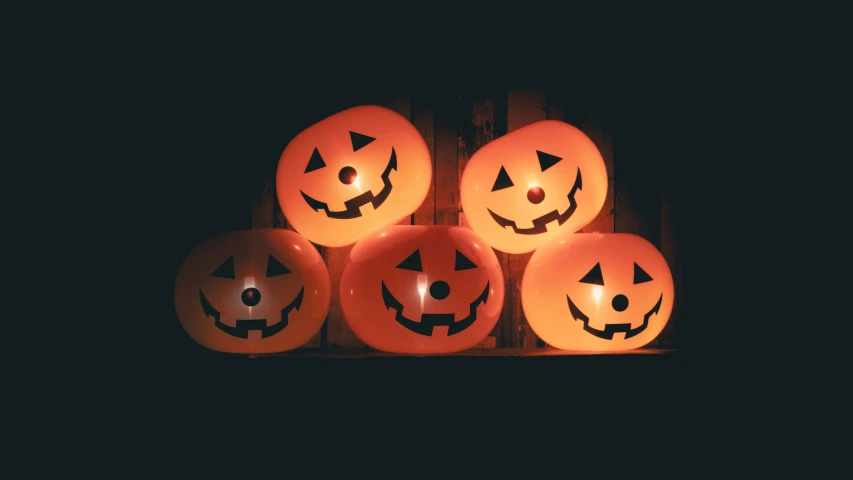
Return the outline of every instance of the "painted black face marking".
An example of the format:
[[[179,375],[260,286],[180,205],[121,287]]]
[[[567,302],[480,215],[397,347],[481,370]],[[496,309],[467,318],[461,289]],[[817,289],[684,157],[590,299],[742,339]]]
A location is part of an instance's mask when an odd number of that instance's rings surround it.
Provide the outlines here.
[[[646,273],[641,267],[634,262],[634,278],[633,283],[636,284],[648,282],[653,280],[651,276]]]
[[[629,304],[629,301],[626,295],[621,294],[614,296],[611,302],[612,307],[615,311],[620,312],[626,310]]]
[[[235,279],[235,274],[233,260],[233,256],[229,256],[227,260],[214,271],[211,275],[215,277],[231,279]]]
[[[587,332],[599,338],[609,340],[613,340],[613,334],[617,332],[625,332],[625,339],[632,338],[646,329],[650,318],[653,314],[657,314],[662,303],[662,293],[655,305],[644,315],[642,324],[631,330],[631,323],[610,324],[606,324],[604,330],[599,330],[594,328],[589,325],[589,317],[582,312],[572,301],[567,294],[567,299],[570,312],[574,319],[582,321],[584,325],[583,329]],[[614,309],[616,306],[616,298],[613,299]]]
[[[280,320],[271,326],[266,326],[266,319],[236,320],[236,326],[228,325],[220,321],[220,313],[208,300],[201,289],[199,290],[202,309],[206,315],[214,317],[215,326],[227,334],[237,337],[247,339],[249,330],[262,330],[262,339],[271,336],[279,332],[288,325],[288,315],[294,308],[298,310],[301,305],[304,293],[304,285],[294,300],[281,310]],[[235,279],[233,256],[229,256],[227,260],[210,275],[222,278]],[[241,294],[241,302],[250,307],[257,305],[261,299],[261,292],[253,286],[244,290]],[[291,273],[290,270],[269,254],[266,275],[268,277]]]
[[[584,283],[603,286],[604,282],[599,262],[596,264],[584,277],[579,280],[579,282]]]
[[[470,260],[457,250],[456,252],[455,265],[454,271],[457,271],[470,269],[477,268],[477,265]]]
[[[536,150],[539,161],[541,171],[545,171],[559,162],[562,158],[543,152]],[[510,187],[514,185],[504,167],[502,166],[491,191],[495,191]]]
[[[449,285],[445,282],[439,280],[432,283],[429,289],[430,295],[434,298],[438,300],[442,300],[446,298],[450,293],[450,289]]]
[[[502,166],[491,191],[493,192],[510,187],[514,185],[504,167]]]
[[[375,140],[376,138],[365,135],[350,131],[350,135],[354,153],[356,151],[357,151]]]
[[[311,157],[304,173],[308,173],[315,170],[325,167],[326,165],[324,161],[317,148],[315,147]]]
[[[536,152],[539,160],[540,166],[541,171],[545,171],[549,168],[558,163],[562,158],[542,152],[537,150]]]
[[[330,211],[326,203],[316,200],[301,191],[300,192],[308,205],[315,211],[324,210],[329,218],[342,219],[349,219],[361,217],[360,207],[369,203],[372,203],[374,209],[378,209],[390,194],[393,187],[389,178],[391,170],[397,170],[397,160],[395,151],[392,147],[392,149],[389,161],[381,176],[384,185],[381,191],[375,196],[371,190],[364,193],[344,202],[346,209],[342,211]]]
[[[244,290],[241,296],[242,301],[245,305],[250,307],[255,306],[259,303],[261,298],[260,291],[253,287],[251,287]]]
[[[658,312],[662,302],[662,295],[650,311],[645,314],[643,323],[635,329],[631,329],[631,323],[613,324],[607,324],[604,330],[595,329],[589,325],[589,318],[572,302],[571,298],[567,295],[568,306],[572,317],[576,320],[581,320],[584,324],[584,330],[599,338],[612,340],[614,332],[625,332],[625,339],[631,338],[646,329],[650,316]],[[604,282],[600,264],[596,263],[590,271],[578,281],[584,283],[603,286]],[[626,310],[629,304],[629,299],[624,294],[617,294],[611,301],[612,308],[618,312]],[[634,262],[634,284],[653,280]],[[638,277],[638,270],[643,274]],[[643,280],[643,275],[649,278]],[[638,278],[642,281],[637,282]]]
[[[415,271],[422,272],[422,265],[419,250],[417,250],[400,263],[396,268]]]
[[[561,225],[567,221],[576,210],[578,205],[575,199],[575,195],[577,191],[582,189],[582,179],[580,169],[578,168],[575,182],[567,196],[571,205],[563,213],[559,213],[558,210],[554,210],[533,220],[534,227],[528,228],[518,228],[515,222],[499,215],[487,208],[490,215],[501,227],[511,227],[515,233],[525,235],[531,235],[545,233],[547,232],[547,224],[555,220]]]
[[[426,336],[432,336],[434,326],[448,326],[448,336],[456,334],[464,330],[474,323],[477,317],[476,312],[476,308],[482,303],[486,304],[489,294],[489,284],[488,281],[482,293],[470,303],[469,312],[468,316],[458,321],[454,321],[454,314],[429,314],[425,313],[421,314],[420,321],[414,321],[402,315],[403,306],[391,293],[383,280],[381,284],[383,301],[386,307],[394,309],[396,321],[409,330],[415,333]]]
[[[281,311],[279,321],[273,324],[268,326],[266,319],[241,320],[236,320],[236,326],[227,325],[220,320],[220,313],[208,300],[201,289],[199,290],[202,309],[207,316],[212,316],[214,319],[215,326],[227,334],[239,338],[248,339],[248,332],[251,330],[258,330],[262,332],[261,337],[266,338],[276,334],[283,330],[288,324],[288,314],[294,309],[299,310],[304,296],[304,285],[295,298],[286,306]],[[260,291],[257,295],[258,302],[260,298]]]
[[[291,273],[291,271],[276,259],[269,254],[266,273],[266,277],[271,277]]]

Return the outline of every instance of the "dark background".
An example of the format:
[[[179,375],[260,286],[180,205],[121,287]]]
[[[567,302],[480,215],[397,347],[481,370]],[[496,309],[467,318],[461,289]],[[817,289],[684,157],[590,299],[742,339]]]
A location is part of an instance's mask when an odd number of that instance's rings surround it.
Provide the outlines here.
[[[84,45],[72,48],[60,41],[49,44],[66,59],[61,70],[78,89],[63,94],[97,122],[86,134],[104,161],[85,172],[99,179],[88,193],[97,198],[97,221],[112,241],[86,242],[88,257],[100,259],[119,274],[107,287],[111,308],[95,312],[108,325],[97,332],[98,345],[81,351],[94,358],[101,389],[120,384],[134,409],[145,408],[179,419],[189,406],[217,418],[226,399],[266,399],[254,415],[263,419],[277,401],[308,408],[320,418],[346,418],[341,423],[364,421],[346,401],[372,406],[371,412],[407,409],[400,395],[435,415],[465,413],[465,404],[502,424],[542,425],[548,419],[535,417],[542,406],[612,400],[610,417],[624,415],[619,399],[655,398],[669,403],[696,377],[691,355],[703,344],[714,344],[714,334],[700,328],[709,312],[696,306],[694,292],[705,271],[693,267],[702,254],[694,233],[706,218],[694,211],[708,167],[697,160],[705,146],[695,142],[700,92],[693,90],[667,54],[633,56],[629,42],[616,42],[614,52],[595,54],[588,65],[578,58],[596,42],[555,30],[545,38],[537,27],[526,42],[485,25],[489,38],[474,43],[437,33],[444,28],[416,29],[419,42],[387,41],[388,31],[366,38],[351,34],[349,21],[321,22],[315,18],[265,16],[257,11],[246,24],[224,11],[186,8],[179,12],[121,12],[121,19],[81,33]],[[174,274],[190,249],[214,233],[249,227],[251,202],[259,172],[276,162],[291,136],[335,111],[399,93],[499,90],[525,88],[565,92],[579,104],[574,111],[599,115],[616,134],[615,156],[644,158],[644,168],[634,171],[635,184],[671,197],[685,279],[679,295],[689,307],[679,314],[679,356],[574,357],[570,359],[460,358],[327,360],[295,359],[265,365],[199,348],[181,329],[173,307]],[[323,30],[285,28],[278,21],[323,24]],[[71,74],[91,66],[96,74],[80,79]]]
[[[150,126],[152,135],[145,164],[164,173],[152,179],[151,189],[162,208],[152,220],[152,227],[169,235],[153,234],[159,276],[156,282],[158,305],[156,344],[157,357],[161,362],[197,365],[210,361],[240,363],[230,356],[208,352],[196,344],[180,329],[172,302],[174,273],[190,249],[214,233],[251,227],[251,200],[265,171],[271,171],[291,136],[329,115],[354,105],[376,103],[400,95],[430,95],[451,97],[459,89],[480,90],[469,85],[410,85],[364,82],[314,82],[292,76],[278,84],[278,77],[245,77],[223,74],[208,76],[205,68],[183,65],[174,82],[160,85],[158,94],[149,97],[160,114]],[[619,89],[617,84],[560,84],[547,77],[508,85],[513,88],[547,88],[552,93],[572,99],[572,108],[566,110],[566,122],[578,124],[575,117],[593,116],[602,120],[606,129],[614,133],[617,174],[631,186],[632,195],[640,200],[665,195],[670,199],[677,242],[677,253],[684,277],[679,294],[678,348],[682,351],[690,350],[695,326],[690,309],[691,248],[690,215],[691,189],[687,180],[697,173],[682,148],[684,127],[667,98],[649,94],[632,98],[633,88]],[[507,86],[490,86],[498,92]]]
[[[91,455],[107,451],[85,444],[88,433],[136,461],[119,463],[122,470],[158,464],[170,454],[215,469],[229,457],[244,466],[259,461],[260,436],[294,441],[322,455],[319,471],[336,462],[329,453],[365,444],[383,422],[395,424],[396,438],[438,434],[438,440],[393,457],[417,465],[466,451],[465,433],[484,432],[491,452],[474,457],[500,469],[510,464],[539,473],[538,457],[524,456],[523,447],[537,437],[559,450],[553,459],[582,446],[601,452],[612,462],[657,431],[688,449],[702,448],[684,439],[696,419],[711,418],[722,405],[740,400],[716,367],[731,363],[730,345],[738,327],[709,328],[739,321],[736,303],[705,302],[706,297],[726,298],[731,284],[711,275],[714,262],[724,254],[712,239],[727,233],[718,191],[731,174],[707,154],[741,114],[727,111],[728,121],[707,132],[705,114],[726,71],[708,72],[706,51],[684,40],[690,21],[671,31],[668,12],[650,12],[608,24],[609,17],[560,16],[540,9],[512,9],[506,23],[483,11],[468,15],[456,9],[420,5],[417,13],[380,18],[360,5],[310,12],[243,10],[220,6],[33,6],[4,1],[4,33],[9,49],[7,76],[19,82],[7,92],[21,112],[15,123],[30,130],[24,150],[37,161],[36,183],[48,176],[90,202],[73,208],[56,195],[42,195],[52,236],[60,226],[57,211],[70,214],[60,239],[77,265],[62,269],[52,262],[37,271],[82,288],[48,314],[55,322],[26,322],[47,338],[62,324],[86,341],[58,340],[74,352],[45,360],[51,377],[28,374],[30,386],[50,389],[18,389],[9,394],[39,406],[25,429],[41,441],[62,432],[70,438],[50,454],[83,449],[86,467],[123,458]],[[339,362],[305,359],[263,367],[204,350],[183,333],[175,315],[172,296],[175,271],[190,249],[212,233],[248,227],[250,199],[261,163],[276,161],[290,136],[327,115],[383,92],[510,88],[563,89],[609,118],[618,137],[618,155],[648,155],[647,176],[672,197],[685,280],[679,295],[690,300],[680,322],[678,357],[573,357],[571,361],[443,358]],[[196,458],[187,452],[200,436],[234,434]],[[677,454],[649,441],[659,464],[635,463],[637,470],[658,471]],[[58,412],[75,428],[38,429],[32,421]],[[572,436],[581,422],[601,436]],[[50,157],[57,165],[46,176],[41,157]],[[274,454],[294,461],[294,451],[283,447]],[[86,365],[70,367],[72,357],[90,358]],[[350,472],[364,472],[363,462],[351,462]],[[606,24],[579,31],[594,18]],[[612,436],[627,431],[643,438]],[[21,198],[29,201],[38,184]]]
[[[683,407],[697,378],[697,362],[703,346],[714,341],[713,333],[703,333],[700,324],[708,312],[691,304],[692,280],[701,274],[691,261],[697,254],[691,208],[700,196],[689,179],[697,175],[686,151],[685,126],[664,97],[646,96],[632,97],[634,89],[619,90],[611,84],[555,86],[549,79],[535,79],[495,87],[549,88],[569,92],[582,88],[580,111],[602,117],[616,137],[615,155],[620,175],[629,176],[637,196],[666,194],[670,198],[684,276],[680,292],[678,352],[664,356],[602,356],[541,358],[483,357],[330,359],[316,358],[290,358],[267,362],[208,351],[194,343],[181,329],[173,308],[174,273],[191,248],[217,232],[250,227],[251,199],[258,187],[259,172],[275,164],[291,136],[319,120],[342,109],[399,94],[423,91],[430,86],[357,83],[272,82],[234,75],[210,78],[193,69],[178,83],[162,90],[162,111],[153,127],[150,165],[163,170],[150,187],[164,206],[150,223],[154,239],[156,273],[149,284],[157,307],[147,339],[131,357],[143,372],[155,372],[154,391],[208,392],[229,397],[242,388],[288,399],[303,408],[309,408],[321,418],[345,418],[362,425],[366,418],[351,418],[356,404],[380,415],[417,408],[438,416],[464,417],[466,410],[453,408],[458,402],[480,404],[480,414],[492,418],[520,416],[520,424],[551,422],[540,413],[561,410],[572,397],[594,403],[608,417],[620,417],[643,407],[648,413],[630,419],[652,428],[655,421],[663,426],[690,414]],[[619,157],[644,158],[642,169],[620,164]],[[471,85],[442,85],[431,90],[450,91]],[[416,399],[414,405],[399,402],[399,398]],[[570,414],[555,421],[572,421]]]

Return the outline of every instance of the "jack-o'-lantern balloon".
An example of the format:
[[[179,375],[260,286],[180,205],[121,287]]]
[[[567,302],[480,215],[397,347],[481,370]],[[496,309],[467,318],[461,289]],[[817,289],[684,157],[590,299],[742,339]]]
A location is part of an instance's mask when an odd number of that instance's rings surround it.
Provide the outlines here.
[[[234,353],[266,353],[286,351],[302,346],[320,330],[327,314],[330,302],[330,278],[322,258],[313,245],[294,232],[283,229],[253,229],[219,234],[196,246],[187,256],[178,270],[174,298],[178,317],[183,328],[198,343],[212,350]]]
[[[493,250],[472,230],[454,226],[421,226],[395,225],[378,230],[359,241],[351,252],[341,277],[340,296],[345,320],[358,338],[375,349],[388,352],[416,354],[451,353],[471,348],[487,336],[496,323],[503,306],[504,282],[500,264]]]
[[[660,252],[646,240],[633,234],[596,234],[574,233],[563,236],[537,249],[531,257],[523,275],[521,291],[522,306],[530,326],[542,340],[559,349],[602,352],[631,350],[648,344],[661,332],[669,319],[674,302],[674,286],[669,266]]]
[[[326,118],[303,131],[290,141],[279,159],[276,181],[277,196],[282,210],[290,225],[307,239],[320,245],[335,247],[348,245],[381,227],[395,223],[414,212],[425,199],[432,180],[432,164],[430,154],[421,134],[406,118],[387,108],[367,105],[351,108]]]
[[[528,125],[490,142],[472,155],[463,172],[460,190],[461,205],[469,225],[495,249],[508,253],[525,253],[535,249],[563,233],[578,231],[595,218],[604,204],[608,182],[604,160],[592,140],[575,127],[561,121],[545,120]]]

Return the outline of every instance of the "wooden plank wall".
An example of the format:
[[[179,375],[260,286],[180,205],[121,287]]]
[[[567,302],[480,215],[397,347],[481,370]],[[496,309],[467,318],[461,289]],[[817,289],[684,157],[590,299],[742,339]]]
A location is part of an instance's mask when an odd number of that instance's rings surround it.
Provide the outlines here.
[[[615,134],[596,110],[558,91],[523,89],[503,89],[484,91],[441,91],[392,94],[363,101],[388,107],[408,118],[423,136],[433,160],[434,176],[429,193],[419,209],[400,223],[421,225],[442,224],[467,226],[460,202],[459,187],[462,174],[469,158],[486,143],[535,121],[550,119],[565,121],[583,130],[597,145],[606,163],[609,185],[604,207],[583,232],[624,232],[637,234],[647,239],[661,250],[671,267],[678,292],[681,276],[675,247],[677,239],[673,226],[672,210],[666,198],[661,196],[652,181],[646,181],[652,174],[643,172],[643,160],[639,158],[620,158],[616,164],[614,153]],[[504,271],[506,292],[502,315],[493,331],[479,346],[503,348],[533,348],[546,346],[527,324],[520,301],[520,283],[531,254],[511,255],[496,251]],[[328,317],[321,331],[304,348],[367,348],[350,330],[343,319],[337,291],[344,263],[352,247],[324,248],[317,246],[329,267],[333,296]],[[274,161],[272,167],[265,169],[252,202],[252,227],[289,228],[275,198]],[[650,346],[676,346],[678,302],[676,293],[675,310],[665,330]],[[342,103],[333,113],[354,105]]]
[[[505,128],[496,130],[495,123],[496,102],[501,108],[505,106],[504,97],[501,93],[496,101],[495,91],[481,92],[463,91],[457,93],[456,113],[457,145],[457,184],[461,184],[462,175],[470,157],[480,148],[505,132]],[[504,334],[504,324],[508,330],[510,324],[510,308],[509,297],[506,296],[501,317],[487,338],[482,341],[478,346],[484,348],[493,348],[504,345],[503,339],[510,337]],[[458,224],[464,227],[468,227],[461,205],[461,200],[456,198],[456,207],[459,211]],[[508,271],[508,257],[495,249],[496,254],[501,260],[502,271]],[[508,279],[505,275],[505,291],[508,291]]]

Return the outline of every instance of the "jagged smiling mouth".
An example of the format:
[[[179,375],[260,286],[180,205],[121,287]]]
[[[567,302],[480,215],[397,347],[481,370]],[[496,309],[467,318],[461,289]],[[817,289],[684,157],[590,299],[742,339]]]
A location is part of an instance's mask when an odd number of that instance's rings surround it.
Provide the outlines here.
[[[477,317],[476,309],[481,303],[486,304],[489,294],[489,283],[487,282],[484,290],[475,300],[470,303],[469,312],[468,316],[458,321],[454,321],[454,314],[432,314],[422,313],[420,321],[414,321],[402,315],[403,306],[390,292],[383,280],[382,283],[382,296],[386,308],[393,308],[396,314],[395,317],[396,321],[409,330],[424,336],[432,336],[434,326],[448,326],[448,336],[456,334],[464,330],[473,324]]]
[[[268,326],[266,319],[236,320],[236,326],[228,325],[220,321],[220,312],[215,309],[205,296],[201,288],[199,291],[202,308],[205,314],[214,318],[215,326],[227,334],[240,338],[247,339],[249,330],[254,330],[261,331],[261,337],[266,338],[276,334],[285,328],[288,324],[288,313],[294,309],[299,310],[304,296],[304,285],[294,300],[281,310],[280,318],[278,322]]]
[[[580,168],[578,168],[575,182],[567,196],[570,205],[563,213],[559,213],[556,209],[533,220],[534,227],[528,228],[517,228],[515,221],[505,218],[486,208],[492,217],[501,227],[505,228],[510,225],[516,234],[531,235],[545,233],[547,232],[547,224],[555,220],[561,225],[567,221],[576,210],[578,205],[575,199],[575,195],[577,191],[582,189],[582,180]]]
[[[646,329],[651,316],[658,313],[662,303],[662,294],[654,306],[644,316],[643,323],[639,326],[631,330],[631,323],[610,324],[606,324],[604,331],[593,328],[589,324],[589,317],[582,312],[572,301],[567,294],[568,304],[572,317],[583,322],[583,329],[589,333],[599,338],[609,340],[613,340],[613,334],[617,332],[625,332],[625,340],[637,335]]]
[[[344,202],[346,209],[342,211],[331,211],[326,203],[317,200],[300,191],[307,204],[315,211],[325,210],[327,217],[338,219],[349,219],[361,217],[360,207],[369,203],[372,203],[374,209],[378,209],[388,197],[393,187],[389,178],[391,170],[397,170],[397,160],[394,148],[392,147],[391,155],[388,163],[381,176],[384,185],[381,191],[375,196],[372,191],[368,191],[358,196]]]

